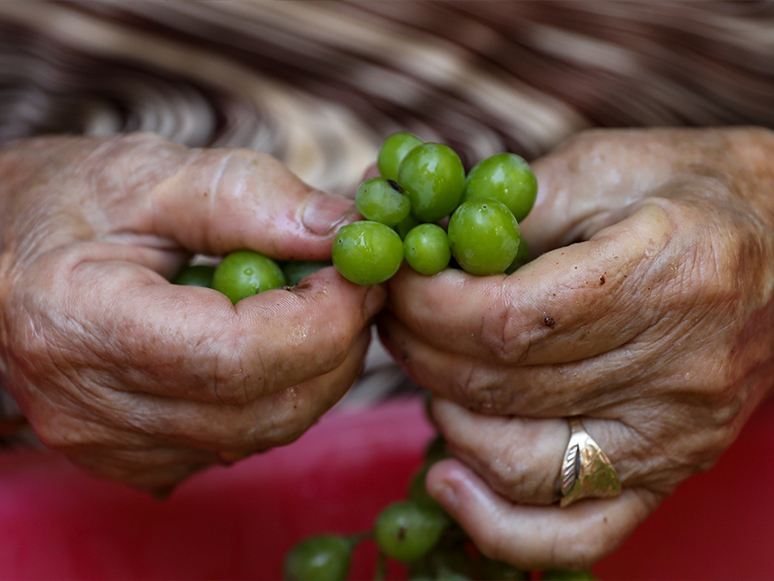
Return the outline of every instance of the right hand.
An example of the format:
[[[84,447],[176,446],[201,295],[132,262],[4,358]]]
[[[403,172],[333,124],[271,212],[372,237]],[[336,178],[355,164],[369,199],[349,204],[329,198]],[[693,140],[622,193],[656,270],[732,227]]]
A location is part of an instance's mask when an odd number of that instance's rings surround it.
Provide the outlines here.
[[[681,481],[712,466],[734,440],[752,412],[774,387],[774,133],[756,128],[601,130],[580,134],[533,164],[540,187],[534,210],[520,226],[537,258],[510,276],[475,277],[454,268],[427,278],[404,268],[389,281],[389,305],[379,317],[381,340],[414,380],[434,393],[433,416],[457,460],[440,461],[427,475],[427,489],[463,527],[484,554],[526,569],[584,568],[614,549]],[[616,499],[586,499],[563,509],[559,505],[563,459],[570,436],[568,417],[579,417],[618,471],[623,491]]]
[[[318,272],[294,288],[268,291],[232,305],[227,297],[211,289],[171,285],[168,280],[193,254],[222,255],[245,247],[281,259],[327,260],[337,228],[358,217],[350,201],[312,189],[270,156],[243,149],[187,149],[146,133],[107,138],[38,138],[0,148],[0,305],[0,369],[4,388],[12,394],[41,441],[95,474],[163,495],[197,469],[293,441],[339,400],[359,375],[370,338],[369,322],[385,301],[382,287],[361,287],[344,280],[332,267]]]

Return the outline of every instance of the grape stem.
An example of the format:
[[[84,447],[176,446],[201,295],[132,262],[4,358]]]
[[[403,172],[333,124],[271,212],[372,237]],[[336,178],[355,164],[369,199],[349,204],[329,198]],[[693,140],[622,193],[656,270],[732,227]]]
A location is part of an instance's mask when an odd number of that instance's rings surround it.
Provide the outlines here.
[[[384,554],[380,550],[377,555],[376,562],[374,577],[374,581],[384,581],[386,577],[386,559]]]

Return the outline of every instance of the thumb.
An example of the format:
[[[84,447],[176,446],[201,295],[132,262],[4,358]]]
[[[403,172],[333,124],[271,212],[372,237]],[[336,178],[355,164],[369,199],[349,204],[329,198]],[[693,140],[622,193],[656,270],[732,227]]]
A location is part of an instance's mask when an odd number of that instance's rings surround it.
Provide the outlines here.
[[[144,222],[149,234],[172,239],[190,252],[217,255],[247,248],[281,259],[298,259],[321,260],[329,258],[333,239],[339,227],[359,218],[352,200],[316,190],[302,181],[274,157],[248,149],[224,148],[186,150],[176,157],[176,168],[162,180],[145,192],[149,198],[144,206],[152,214]]]

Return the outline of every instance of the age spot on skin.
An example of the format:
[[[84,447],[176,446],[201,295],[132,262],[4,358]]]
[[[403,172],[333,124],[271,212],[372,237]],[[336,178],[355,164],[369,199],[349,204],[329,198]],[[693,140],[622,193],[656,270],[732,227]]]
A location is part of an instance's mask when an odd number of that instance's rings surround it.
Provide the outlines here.
[[[555,324],[555,322],[553,318],[549,317],[545,317],[543,321],[546,326],[550,328],[552,328]]]

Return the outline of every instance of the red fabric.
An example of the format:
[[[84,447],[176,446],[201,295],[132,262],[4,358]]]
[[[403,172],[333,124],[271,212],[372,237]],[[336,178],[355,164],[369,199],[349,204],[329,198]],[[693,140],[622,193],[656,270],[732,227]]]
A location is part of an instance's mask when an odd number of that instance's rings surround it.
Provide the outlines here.
[[[0,579],[47,579],[70,580],[101,579],[280,579],[282,558],[289,546],[307,535],[328,531],[354,533],[368,528],[381,507],[404,496],[411,473],[419,465],[424,446],[433,433],[417,400],[408,400],[358,412],[330,414],[294,444],[253,457],[229,468],[216,468],[199,475],[182,485],[167,502],[158,502],[125,487],[89,477],[56,455],[38,451],[12,451],[0,456]],[[613,554],[593,569],[603,579],[769,579],[774,577],[774,498],[771,493],[774,466],[765,459],[774,452],[774,400],[762,405],[715,468],[686,482]],[[351,579],[372,579],[373,546],[367,542],[358,553]],[[398,579],[403,571],[393,567],[389,577]]]

